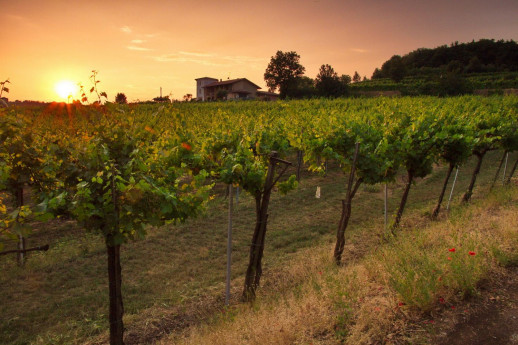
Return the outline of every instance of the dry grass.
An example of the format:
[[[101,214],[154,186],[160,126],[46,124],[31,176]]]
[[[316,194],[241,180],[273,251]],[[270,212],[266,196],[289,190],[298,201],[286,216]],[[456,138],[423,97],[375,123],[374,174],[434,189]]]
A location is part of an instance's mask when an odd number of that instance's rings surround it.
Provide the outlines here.
[[[375,344],[430,343],[426,321],[431,322],[444,310],[459,303],[469,294],[476,294],[478,283],[505,272],[503,265],[517,262],[518,254],[518,189],[509,190],[500,190],[490,195],[488,199],[462,209],[454,222],[446,220],[407,230],[369,254],[364,259],[337,269],[329,259],[330,246],[322,246],[303,253],[289,264],[287,280],[300,282],[296,287],[279,294],[262,290],[262,297],[254,306],[240,305],[230,308],[210,323],[196,326],[181,336],[174,335],[162,340],[158,344],[240,344]],[[408,293],[396,292],[394,280],[398,277],[408,288]],[[409,276],[399,277],[403,268],[413,273]],[[430,284],[433,279],[439,283]]]

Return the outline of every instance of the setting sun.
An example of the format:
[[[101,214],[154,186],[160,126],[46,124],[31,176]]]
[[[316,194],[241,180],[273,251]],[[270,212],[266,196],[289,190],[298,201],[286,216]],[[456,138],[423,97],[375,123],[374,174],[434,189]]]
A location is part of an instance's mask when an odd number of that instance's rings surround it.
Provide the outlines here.
[[[71,97],[74,98],[78,90],[78,87],[74,82],[66,80],[64,80],[59,82],[55,85],[55,89],[58,95],[64,99],[68,100],[70,96]]]

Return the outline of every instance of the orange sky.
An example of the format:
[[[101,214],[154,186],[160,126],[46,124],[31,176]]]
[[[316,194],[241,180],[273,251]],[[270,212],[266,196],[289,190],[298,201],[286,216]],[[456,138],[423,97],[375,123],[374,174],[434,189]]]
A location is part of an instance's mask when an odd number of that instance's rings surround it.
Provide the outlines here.
[[[116,1],[0,0],[0,40],[2,48],[0,55],[0,80],[10,79],[10,93],[5,95],[11,100],[61,101],[53,86],[64,79],[89,85],[90,70],[99,70],[100,90],[106,92],[112,102],[117,92],[125,93],[129,101],[151,99],[159,95],[162,86],[164,95],[172,94],[172,99],[180,99],[187,93],[195,94],[195,78],[207,76],[223,79],[245,77],[266,90],[263,75],[271,56],[278,50],[298,52],[308,76],[314,78],[321,64],[329,64],[340,74],[352,74],[356,71],[370,78],[374,69],[395,54],[404,54],[421,47],[434,47],[456,41],[463,42],[485,38],[518,40],[518,0],[440,0],[434,1],[412,0],[306,0],[289,1],[257,0],[140,1],[134,0]]]

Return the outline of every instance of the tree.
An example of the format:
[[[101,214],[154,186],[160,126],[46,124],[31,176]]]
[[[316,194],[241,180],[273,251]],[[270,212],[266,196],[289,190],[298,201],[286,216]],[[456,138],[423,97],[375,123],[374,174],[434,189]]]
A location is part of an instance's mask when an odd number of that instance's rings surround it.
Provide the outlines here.
[[[347,94],[347,87],[351,80],[349,76],[345,75],[338,77],[338,75],[330,65],[326,64],[321,66],[318,74],[315,80],[315,85],[317,92],[320,96],[327,97],[338,97]]]
[[[357,71],[356,70],[353,76],[352,81],[356,83],[356,82],[360,82],[361,81],[361,77]]]
[[[160,97],[162,96],[153,98],[153,101],[160,103],[170,103],[170,99],[169,96]]]
[[[228,90],[221,89],[217,91],[216,95],[216,99],[219,100],[226,100],[228,95]]]
[[[279,89],[281,98],[285,98],[287,88],[299,77],[303,76],[305,69],[299,62],[300,56],[294,51],[287,52],[277,51],[276,55],[271,57],[271,59],[264,74],[264,78],[270,92],[273,92]]]
[[[193,95],[191,94],[187,94],[183,96],[183,99],[185,102],[189,102],[193,100],[192,99]]]
[[[285,91],[285,96],[293,99],[310,98],[316,95],[315,83],[314,80],[306,76],[301,76],[303,77],[298,77],[288,84]]]
[[[398,83],[403,79],[406,73],[406,68],[401,56],[395,54],[391,59],[385,62],[382,66],[381,71],[383,74],[383,76],[386,76]],[[374,80],[374,74],[373,77]]]
[[[375,68],[375,69],[371,77],[371,79],[379,79],[384,77],[383,73],[379,68]]]
[[[117,93],[116,97],[115,98],[115,102],[119,104],[127,104],[127,98],[125,94],[123,93]]]

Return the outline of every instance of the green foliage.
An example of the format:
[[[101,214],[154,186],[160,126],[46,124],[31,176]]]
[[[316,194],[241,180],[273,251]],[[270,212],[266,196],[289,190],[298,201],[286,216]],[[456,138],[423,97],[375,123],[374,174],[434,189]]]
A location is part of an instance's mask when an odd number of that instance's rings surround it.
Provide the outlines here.
[[[273,92],[279,88],[282,99],[286,96],[286,89],[295,79],[300,77],[304,74],[305,68],[299,63],[300,57],[297,53],[293,51],[287,52],[277,51],[276,55],[272,56],[264,75],[265,82],[268,87],[270,92]]]
[[[348,86],[352,80],[349,76],[345,76],[339,77],[338,75],[330,65],[326,64],[321,66],[318,74],[315,80],[315,88],[319,96],[324,97],[335,97],[344,96],[348,94]]]
[[[392,78],[391,74],[393,70],[395,62],[411,76],[417,76],[435,74],[440,74],[454,70],[467,73],[492,72],[518,71],[518,43],[511,41],[482,39],[476,42],[462,43],[455,42],[449,46],[443,45],[433,49],[421,48],[413,51],[401,57],[394,56],[383,64],[380,73],[375,73],[377,77],[381,77]]]
[[[290,191],[295,190],[298,186],[298,182],[296,176],[297,175],[291,175],[287,180],[280,183],[278,185],[279,192],[284,195],[285,195]]]
[[[49,175],[46,169],[44,146],[38,141],[38,132],[33,126],[34,119],[14,108],[0,112],[0,150],[0,238],[3,236],[14,239],[18,236],[26,237],[32,231],[28,223],[35,220],[49,219],[49,214],[39,208],[24,200],[24,188],[29,185],[33,188],[36,201],[41,198],[44,187],[48,182]],[[12,210],[8,212],[2,191],[12,200]]]
[[[142,117],[132,113],[118,112],[116,108],[107,108],[108,114],[98,112],[91,114],[89,118],[78,119],[77,127],[78,139],[64,144],[69,145],[69,164],[75,167],[77,172],[77,182],[64,186],[64,190],[70,197],[70,213],[88,229],[99,232],[115,244],[121,244],[129,239],[140,238],[145,235],[147,224],[159,226],[169,220],[182,221],[195,214],[206,199],[209,186],[204,186],[203,181],[207,174],[201,170],[194,176],[183,158],[190,158],[190,150],[183,149],[181,140],[173,133],[166,133],[159,139],[158,128],[166,119],[161,116],[154,118]]]

